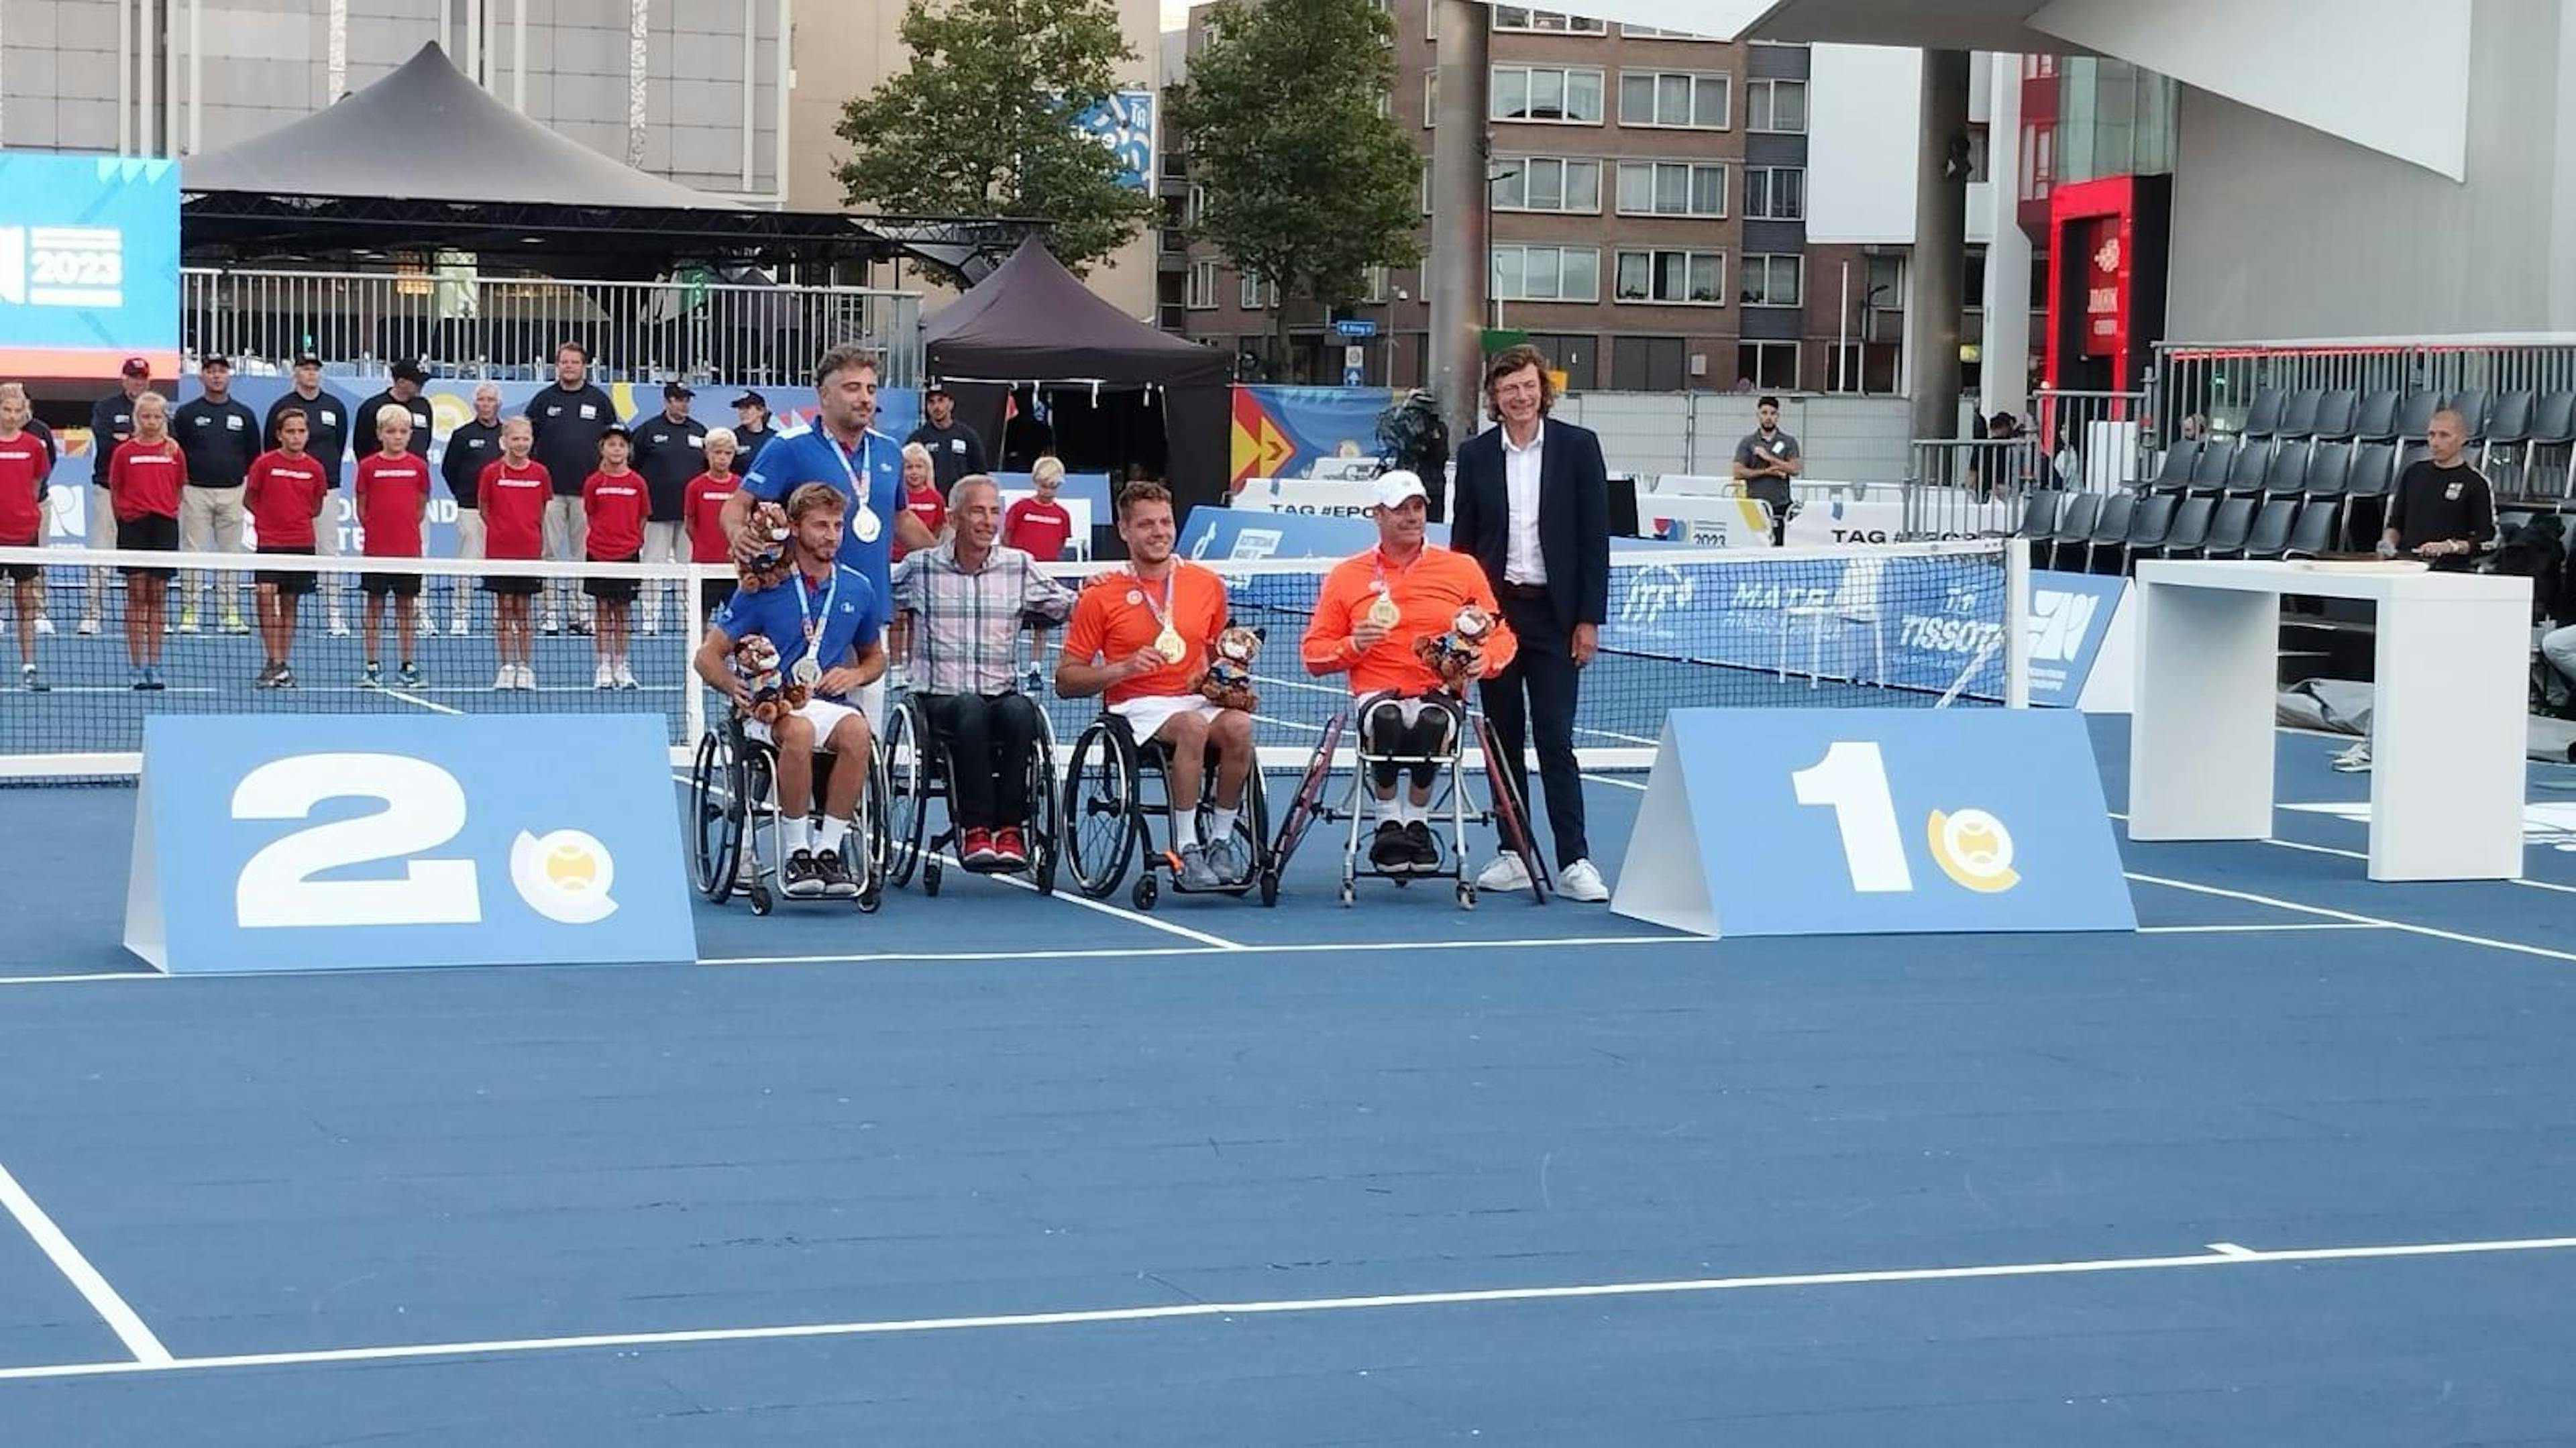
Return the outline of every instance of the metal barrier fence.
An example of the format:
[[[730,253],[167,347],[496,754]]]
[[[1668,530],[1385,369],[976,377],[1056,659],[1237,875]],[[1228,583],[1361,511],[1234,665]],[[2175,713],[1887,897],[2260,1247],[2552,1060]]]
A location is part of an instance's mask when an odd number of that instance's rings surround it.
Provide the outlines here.
[[[2153,374],[2155,414],[2163,429],[2153,442],[2159,447],[2195,427],[2207,435],[2228,436],[2241,431],[2256,395],[2268,391],[2295,393],[2311,389],[2406,393],[2479,391],[2491,397],[2517,392],[2548,393],[2576,389],[2576,334],[2535,334],[2396,342],[2213,345],[2164,343],[2156,347]]]
[[[2153,461],[2145,393],[2051,391],[2036,395],[2022,433],[2011,438],[1919,439],[1911,443],[1906,502],[1906,531],[1913,537],[1957,537],[2010,532],[2018,526],[2031,494],[2040,491],[2113,492],[2153,475]]]
[[[584,344],[607,376],[630,380],[711,379],[756,386],[809,384],[814,360],[830,346],[855,342],[878,353],[887,385],[915,386],[923,376],[919,294],[844,286],[766,285],[706,281],[636,282],[491,275],[467,270],[361,273],[187,268],[183,273],[182,340],[190,354],[225,353],[239,365],[282,367],[307,349],[336,364],[424,360],[438,371],[462,377],[529,380],[551,377],[555,349],[566,340]]]

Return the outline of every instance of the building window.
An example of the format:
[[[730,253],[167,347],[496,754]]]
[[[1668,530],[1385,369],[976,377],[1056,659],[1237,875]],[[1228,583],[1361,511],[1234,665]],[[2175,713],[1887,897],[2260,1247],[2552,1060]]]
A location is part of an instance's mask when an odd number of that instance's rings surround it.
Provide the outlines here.
[[[1619,302],[1720,306],[1725,304],[1722,282],[1724,253],[1716,251],[1654,249],[1650,250],[1622,250],[1617,253],[1614,299]]]
[[[1723,73],[1667,72],[1623,70],[1620,75],[1619,120],[1623,126],[1723,129],[1728,125],[1729,77]]]
[[[1622,38],[1673,41],[1713,41],[1717,38],[1655,27],[1623,24],[1621,28]]]
[[[1799,387],[1800,344],[1793,341],[1743,342],[1739,347],[1738,379],[1761,389],[1791,390]]]
[[[1438,40],[1440,0],[1425,0],[1425,37],[1427,41],[1434,42]]]
[[[1753,79],[1748,81],[1747,128],[1759,132],[1804,133],[1807,129],[1806,82],[1784,79]]]
[[[1557,12],[1497,4],[1492,7],[1492,28],[1499,31],[1525,31],[1557,34],[1606,35],[1606,23],[1599,19],[1569,15]]]
[[[1622,161],[1617,172],[1617,209],[1620,214],[1723,218],[1726,214],[1727,167],[1716,163]]]
[[[1747,167],[1746,172],[1746,218],[1751,219],[1795,221],[1803,218],[1804,168],[1788,167]]]
[[[1255,275],[1247,272],[1239,277],[1239,300],[1241,309],[1255,311],[1280,305],[1280,289],[1275,283],[1268,285],[1266,292],[1266,303],[1264,283]]]
[[[1203,183],[1191,182],[1186,190],[1183,207],[1182,224],[1187,227],[1198,227],[1203,221],[1206,202],[1206,191]]]
[[[1503,244],[1493,247],[1492,294],[1499,301],[1553,301],[1590,303],[1598,301],[1598,252],[1596,248],[1546,245]]]
[[[2026,123],[2022,131],[2020,199],[2035,202],[2047,200],[2052,188],[2054,176],[2054,127]]]
[[[1747,306],[1797,307],[1802,304],[1803,257],[1796,255],[1748,255],[1742,260],[1740,299]]]
[[[1679,391],[1687,385],[1688,360],[1684,338],[1624,335],[1614,338],[1610,388],[1625,391]]]
[[[1433,175],[1431,162],[1426,158],[1421,165],[1421,211],[1424,216],[1432,215],[1433,207],[1432,179]]]
[[[1214,309],[1217,304],[1217,266],[1213,260],[1196,260],[1190,264],[1185,295],[1185,308],[1195,310]]]
[[[1371,266],[1364,271],[1364,301],[1373,304],[1382,304],[1387,301],[1390,291],[1390,272],[1386,266]]]
[[[1391,119],[1393,112],[1392,94],[1391,89],[1378,92],[1376,107],[1376,113],[1382,119]]]
[[[1526,66],[1496,66],[1491,71],[1492,82],[1489,115],[1493,120],[1598,125],[1604,118],[1603,72],[1597,68]]]
[[[1566,391],[1588,391],[1595,387],[1598,364],[1596,336],[1589,334],[1567,334],[1532,332],[1527,335],[1527,342],[1538,349],[1554,369],[1564,373]]]
[[[1906,270],[1903,256],[1881,255],[1868,258],[1866,290],[1864,297],[1865,305],[1874,310],[1901,312],[1905,306],[1906,288]]]
[[[1423,124],[1426,129],[1436,126],[1436,117],[1439,71],[1437,67],[1427,68],[1423,78]]]
[[[1537,157],[1504,157],[1496,159],[1492,204],[1497,211],[1527,211],[1597,215],[1600,210],[1600,161],[1588,159]]]

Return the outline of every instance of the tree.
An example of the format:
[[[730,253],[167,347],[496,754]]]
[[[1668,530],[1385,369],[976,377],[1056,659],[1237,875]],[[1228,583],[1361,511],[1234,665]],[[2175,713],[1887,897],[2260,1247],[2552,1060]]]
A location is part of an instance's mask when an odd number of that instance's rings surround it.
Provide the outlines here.
[[[1361,299],[1370,267],[1408,265],[1422,256],[1417,234],[1421,157],[1408,136],[1382,108],[1394,82],[1393,18],[1370,0],[1221,0],[1213,12],[1214,35],[1189,61],[1185,91],[1164,101],[1204,192],[1196,235],[1215,244],[1244,272],[1275,284],[1284,298],[1303,294],[1332,307]],[[1285,343],[1287,320],[1285,305],[1276,309],[1275,334]]]
[[[934,10],[927,0],[909,0],[900,29],[911,66],[846,104],[835,133],[856,150],[837,170],[848,202],[890,214],[972,216],[997,214],[1046,219],[1054,255],[1077,273],[1134,238],[1158,209],[1152,198],[1122,186],[1111,150],[1077,128],[1078,118],[1112,94],[1115,65],[1135,56],[1120,34],[1115,0],[954,0]]]

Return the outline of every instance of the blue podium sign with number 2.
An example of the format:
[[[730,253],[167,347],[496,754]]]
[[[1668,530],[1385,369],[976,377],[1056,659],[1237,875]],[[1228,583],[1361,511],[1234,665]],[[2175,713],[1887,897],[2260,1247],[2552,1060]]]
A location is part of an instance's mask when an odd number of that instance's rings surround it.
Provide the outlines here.
[[[2094,930],[2134,930],[2135,920],[2082,717],[2064,712],[1977,710],[1684,710],[1670,714],[1613,905],[1620,913],[1713,935]]]
[[[695,959],[662,720],[641,716],[157,717],[147,722],[127,920],[128,948],[171,973],[305,971],[405,966]],[[577,741],[577,765],[563,750]]]

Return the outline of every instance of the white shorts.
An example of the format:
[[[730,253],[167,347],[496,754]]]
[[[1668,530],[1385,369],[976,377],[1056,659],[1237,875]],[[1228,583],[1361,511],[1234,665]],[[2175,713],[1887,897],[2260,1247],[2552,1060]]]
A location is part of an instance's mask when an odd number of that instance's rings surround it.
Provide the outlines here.
[[[812,725],[817,748],[825,747],[840,722],[862,712],[851,705],[812,695],[795,713]],[[746,736],[765,743],[775,744],[770,725],[756,720],[745,720]]]
[[[1171,696],[1151,695],[1138,697],[1108,706],[1110,711],[1128,722],[1136,739],[1140,744],[1154,738],[1169,719],[1184,714],[1211,722],[1223,711],[1217,704],[1197,694]]]

